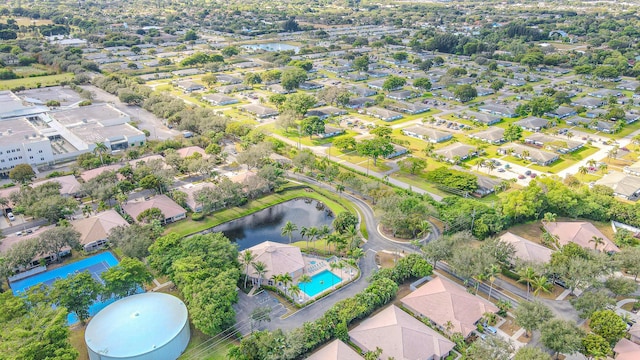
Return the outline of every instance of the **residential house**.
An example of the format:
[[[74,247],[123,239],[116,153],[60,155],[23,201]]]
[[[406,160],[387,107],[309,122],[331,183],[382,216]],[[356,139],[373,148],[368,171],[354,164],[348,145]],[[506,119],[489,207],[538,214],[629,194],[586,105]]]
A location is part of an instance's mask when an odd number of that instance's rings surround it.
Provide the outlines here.
[[[521,79],[513,78],[505,78],[501,80],[507,85],[511,86],[520,87],[526,85],[526,81]]]
[[[631,80],[623,80],[616,85],[616,89],[631,91],[635,91],[639,86],[640,88],[640,83],[639,81]]]
[[[23,234],[19,232],[8,233],[0,242],[0,255],[6,255],[11,248],[21,242],[38,237],[48,230],[54,228],[54,225],[41,227],[30,234]],[[72,249],[68,246],[61,249],[60,253],[44,253],[40,252],[36,254],[30,263],[25,266],[11,270],[19,272],[29,270],[37,267],[41,265],[41,263],[50,263],[70,254]]]
[[[480,111],[498,116],[510,118],[514,118],[519,115],[515,112],[515,109],[510,106],[502,105],[493,103],[489,103],[479,106],[478,108]]]
[[[636,323],[628,330],[628,332],[630,336],[630,340],[637,344],[640,344],[640,322]]]
[[[354,86],[349,88],[349,91],[354,94],[360,97],[367,97],[376,95],[378,93],[376,90],[368,88],[356,86]]]
[[[116,227],[122,226],[126,227],[130,225],[119,213],[112,209],[109,209],[89,217],[71,221],[71,226],[80,233],[80,238],[79,240],[85,252],[90,252],[98,250],[103,247],[108,243],[111,230]]]
[[[460,333],[465,339],[477,329],[477,323],[483,318],[485,313],[496,313],[499,309],[489,301],[468,292],[461,286],[441,276],[437,276],[408,295],[401,299],[401,303],[408,309],[416,315],[427,318],[441,330],[451,333]]]
[[[495,91],[492,89],[488,88],[478,87],[477,89],[476,87],[477,95],[480,96],[486,96],[490,95],[495,94]]]
[[[367,80],[368,78],[368,76],[366,74],[362,73],[347,73],[349,74],[344,74],[339,77],[341,77],[353,82],[357,82]]]
[[[220,94],[207,94],[202,97],[202,98],[210,103],[215,106],[231,105],[239,102],[239,100],[233,97],[227,96]]]
[[[147,209],[158,208],[162,213],[164,217],[163,224],[167,224],[186,218],[186,210],[166,195],[158,195],[148,199],[144,199],[136,201],[131,201],[122,206],[123,211],[132,217],[132,218],[137,220],[138,215]]]
[[[242,80],[233,76],[225,74],[220,74],[216,75],[216,81],[221,84],[227,85],[240,84],[242,83]]]
[[[457,142],[437,150],[433,152],[440,157],[444,158],[448,162],[454,164],[460,161],[463,161],[469,158],[477,155],[477,151],[476,147],[462,143]]]
[[[179,190],[183,192],[187,195],[186,202],[187,207],[192,211],[198,213],[196,212],[201,212],[203,208],[203,204],[196,198],[195,194],[199,191],[206,188],[214,188],[215,186],[214,184],[207,182],[203,182],[199,183],[189,183],[179,188]]]
[[[577,115],[577,114],[576,110],[570,107],[565,106],[561,106],[556,109],[556,110],[549,112],[545,113],[545,115],[550,117],[554,117],[558,119],[563,119],[568,117]]]
[[[319,134],[319,137],[324,138],[328,138],[344,134],[345,130],[341,128],[337,127],[334,127],[325,125],[324,132],[323,134]]]
[[[518,121],[514,123],[519,126],[524,130],[535,132],[537,132],[543,129],[548,127],[551,123],[547,120],[542,118],[534,117],[528,117]]]
[[[391,159],[405,154],[408,153],[408,149],[402,146],[396,144],[392,144],[394,150],[393,151],[393,152],[386,156],[384,157],[387,159]]]
[[[242,258],[242,254],[247,251],[251,251],[254,256],[254,262],[261,262],[265,264],[266,271],[262,274],[258,274],[253,267],[249,267],[249,277],[254,285],[260,281],[266,284],[273,285],[272,276],[276,275],[289,274],[293,280],[302,275],[305,267],[305,263],[300,249],[296,246],[269,241],[265,241],[241,252],[240,251],[239,258]]]
[[[409,99],[415,97],[416,94],[411,91],[407,90],[401,90],[397,91],[394,91],[387,94],[387,97],[394,100],[398,100],[400,101]]]
[[[278,94],[288,94],[296,92],[294,89],[290,90],[285,89],[282,85],[278,84],[273,84],[269,86],[268,85],[268,90],[271,92]]]
[[[349,99],[349,100],[348,104],[346,106],[353,109],[358,109],[365,108],[365,107],[373,105],[374,101],[373,99],[365,97],[360,97],[358,98]]]
[[[253,88],[245,84],[232,84],[234,85],[230,85],[220,86],[215,89],[220,93],[225,94],[227,94],[246,90],[250,90]]]
[[[615,354],[615,360],[636,360],[640,359],[640,345],[637,344],[623,337],[616,345],[613,350]]]
[[[194,69],[187,69],[172,71],[171,73],[176,76],[182,77],[193,76],[198,75],[203,73],[203,71],[199,69]]]
[[[604,109],[597,108],[595,109],[591,109],[586,111],[585,116],[592,119],[601,117],[602,119],[608,112],[608,110]]]
[[[403,134],[409,136],[427,141],[434,143],[438,143],[450,140],[453,136],[451,133],[437,130],[419,125],[415,125],[402,129]]]
[[[500,236],[500,240],[505,243],[513,245],[515,252],[514,257],[523,261],[532,263],[541,264],[548,263],[551,259],[552,250],[544,246],[526,239],[510,232],[507,232]],[[516,265],[513,260],[511,265]]]
[[[578,150],[584,146],[584,143],[575,140],[565,139],[560,138],[540,133],[535,133],[525,138],[525,143],[535,146],[558,152],[558,153],[565,154],[574,152]]]
[[[440,90],[436,95],[444,99],[449,100],[457,100],[457,98],[454,94],[454,93],[448,90]]]
[[[80,174],[80,178],[85,182],[87,182],[105,172],[110,171],[116,172],[117,171],[123,166],[119,164],[114,164],[112,165],[103,166],[98,168],[87,170],[83,172]]]
[[[373,89],[378,90],[383,90],[383,85],[386,80],[382,79],[378,80],[375,80],[367,83],[367,86]],[[402,87],[399,87],[397,88],[390,89],[391,91],[398,90]]]
[[[490,128],[475,133],[469,134],[469,137],[493,144],[498,145],[505,141],[504,136],[505,129],[497,127],[490,127]]]
[[[617,90],[605,89],[599,89],[594,91],[588,92],[588,95],[593,97],[600,98],[608,98],[612,96],[615,97],[621,97],[625,95],[621,92]]]
[[[585,97],[572,101],[571,105],[574,106],[579,106],[583,107],[587,109],[595,109],[604,106],[606,103],[606,101],[600,98],[589,97]]]
[[[434,330],[430,328],[395,305],[391,305],[375,315],[363,321],[349,332],[349,339],[363,351],[375,351],[377,347],[383,350],[379,358],[408,359],[445,359],[453,349],[455,344]]]
[[[638,161],[633,164],[629,166],[623,168],[623,172],[628,174],[636,176],[640,176],[640,161]]]
[[[539,149],[517,144],[512,143],[501,146],[497,151],[501,154],[506,155],[512,155],[519,158],[528,160],[536,163],[542,166],[549,166],[560,158],[557,154],[544,151]]]
[[[396,102],[389,105],[388,108],[395,111],[398,111],[414,115],[430,111],[430,107],[418,102],[414,103],[404,102]]]
[[[81,185],[73,174],[65,176],[47,179],[29,185],[33,188],[43,185],[47,183],[55,182],[60,184],[60,194],[63,196],[70,196],[72,197],[77,195],[82,192]]]
[[[496,187],[502,182],[498,179],[496,179],[486,176],[473,174],[477,177],[477,189],[472,193],[477,196],[482,197],[489,195],[495,192]]]
[[[585,248],[596,248],[599,250],[610,253],[611,252],[620,252],[619,248],[590,222],[583,222],[578,221],[574,222],[549,222],[543,224],[545,231],[556,237],[560,246],[566,245],[569,243],[574,243]],[[603,244],[598,244],[593,241],[597,238],[602,239]]]
[[[338,339],[335,339],[312,354],[305,360],[363,360],[363,357],[361,356],[354,350],[348,345]]]
[[[277,116],[278,112],[277,110],[267,106],[258,104],[249,104],[241,107],[241,109],[255,116],[260,119],[262,119]]]
[[[371,116],[378,118],[386,122],[389,122],[403,118],[402,114],[394,111],[378,107],[371,107],[366,109],[366,113]]]
[[[595,182],[596,185],[603,185],[612,189],[615,195],[628,200],[637,200],[640,195],[640,177],[633,176],[618,172],[611,172]]]
[[[488,126],[490,126],[500,122],[502,120],[500,116],[493,115],[486,113],[482,113],[471,111],[466,111],[455,115],[463,119],[470,120],[475,122],[479,122]]]
[[[182,90],[186,93],[190,93],[196,91],[200,91],[205,89],[205,86],[203,85],[190,80],[184,80],[182,81],[178,81],[176,86]]]
[[[329,106],[325,106],[327,107],[322,107],[314,109],[309,110],[306,114],[307,117],[312,116],[316,116],[323,120],[324,120],[332,116],[336,116],[345,115],[348,113],[346,110]]]
[[[176,150],[176,153],[182,158],[189,158],[193,156],[197,153],[198,155],[199,153],[202,158],[208,158],[209,156],[210,155],[206,154],[205,150],[198,146],[190,146],[182,148]]]
[[[302,90],[307,90],[307,91],[320,89],[324,87],[323,85],[311,81],[307,81],[300,84],[299,87]]]

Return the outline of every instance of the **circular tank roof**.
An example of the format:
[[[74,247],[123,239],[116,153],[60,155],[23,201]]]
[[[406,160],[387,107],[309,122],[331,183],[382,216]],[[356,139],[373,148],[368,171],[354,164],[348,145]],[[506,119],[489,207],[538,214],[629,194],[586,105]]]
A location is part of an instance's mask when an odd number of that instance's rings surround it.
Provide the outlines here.
[[[111,304],[98,313],[88,324],[85,334],[85,340],[87,345],[93,352],[111,357],[120,357],[125,358],[145,354],[163,346],[175,338],[183,328],[188,319],[188,314],[185,304],[178,298],[168,294],[151,292],[129,296]]]

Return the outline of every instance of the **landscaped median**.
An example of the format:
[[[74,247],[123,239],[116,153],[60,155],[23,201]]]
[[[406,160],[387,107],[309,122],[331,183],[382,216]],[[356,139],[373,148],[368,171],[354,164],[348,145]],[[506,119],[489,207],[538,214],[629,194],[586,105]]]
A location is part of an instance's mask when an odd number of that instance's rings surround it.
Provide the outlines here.
[[[268,195],[258,199],[252,200],[242,206],[224,209],[205,216],[202,220],[194,221],[189,218],[166,226],[165,233],[173,232],[182,236],[191,235],[233,220],[240,218],[281,203],[298,198],[308,198],[320,201],[326,205],[335,215],[345,211],[349,211],[355,214],[357,210],[350,202],[329,192],[311,185],[305,185],[287,184],[279,192]],[[361,230],[366,237],[366,225],[361,225]]]

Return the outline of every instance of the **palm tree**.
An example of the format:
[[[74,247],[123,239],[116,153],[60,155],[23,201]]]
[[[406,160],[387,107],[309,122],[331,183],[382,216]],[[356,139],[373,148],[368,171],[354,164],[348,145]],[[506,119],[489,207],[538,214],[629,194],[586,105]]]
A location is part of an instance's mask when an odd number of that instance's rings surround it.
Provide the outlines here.
[[[285,293],[287,292],[286,289],[287,289],[289,284],[291,284],[293,280],[290,274],[288,273],[284,273],[286,274],[281,274],[280,279],[280,280],[283,284],[283,286],[285,289]]]
[[[597,163],[595,159],[591,159],[587,161],[587,165],[590,167],[595,167]]]
[[[307,274],[302,274],[298,280],[298,286],[301,284],[306,284],[312,282],[312,281],[311,277]]]
[[[305,226],[303,226],[300,228],[300,232],[301,240],[304,240],[308,235],[308,230],[310,229]]]
[[[327,236],[331,233],[331,229],[328,225],[324,225],[320,227],[318,231],[318,239],[323,238]]]
[[[600,165],[599,169],[603,175],[606,174],[608,169],[608,165],[607,164],[604,164]]]
[[[358,248],[360,241],[359,231],[355,226],[351,225],[350,225],[346,230],[343,235],[348,239],[350,249]],[[339,243],[339,241],[335,243]]]
[[[478,158],[476,162],[477,168],[477,170],[481,169],[479,168],[485,165],[485,160],[481,158],[479,158],[479,160]]]
[[[494,162],[493,161],[489,161],[487,164],[488,170],[489,175],[491,172],[492,171],[496,169],[496,166]]]
[[[287,221],[285,225],[282,227],[281,231],[281,235],[284,236],[288,236],[289,240],[290,245],[292,241],[292,236],[293,232],[297,231],[298,229],[297,225],[291,222],[292,221]]]
[[[245,273],[244,288],[246,288],[247,278],[248,280],[249,268],[255,259],[255,257],[254,253],[250,250],[245,250],[245,251],[241,253],[240,262],[241,264],[245,266]]]
[[[521,153],[522,158],[525,160],[527,160],[529,158],[530,154],[529,150],[523,150]]]
[[[294,301],[295,303],[295,298],[298,297],[299,297],[301,290],[299,286],[297,285],[292,285],[289,289],[289,293],[291,294],[292,298]]]
[[[274,285],[277,287],[278,285],[278,283],[282,282],[282,274],[275,274],[271,276],[271,280],[272,280]]]
[[[559,242],[559,240],[558,236],[550,233],[551,232],[545,231],[542,235],[542,243],[548,246],[553,246],[557,250],[559,250],[560,246],[558,240]]]
[[[556,221],[556,216],[558,216],[554,213],[548,212],[546,213],[545,213],[543,218],[542,221],[543,224],[546,225],[548,224]]]
[[[92,207],[87,204],[86,204],[82,207],[82,211],[84,216],[90,216],[93,209],[92,208]]]
[[[337,245],[340,239],[341,235],[337,233],[333,233],[326,237],[325,242],[325,246],[327,246],[329,247],[329,253],[331,253],[331,249],[330,244],[335,244]],[[325,253],[326,251],[326,247],[325,248]]]
[[[341,198],[342,191],[343,192],[345,190],[345,186],[341,184],[337,184],[336,186],[336,190],[339,194]]]
[[[336,261],[329,263],[329,265],[331,269],[332,273],[335,269],[340,268],[341,268],[341,265]],[[332,275],[332,288],[334,285],[334,278]]]
[[[589,170],[588,168],[584,166],[580,166],[578,170],[578,173],[582,175],[582,179],[584,180],[584,176],[589,172]]]
[[[426,236],[431,230],[431,225],[428,221],[424,220],[418,224],[416,231],[417,230],[418,230],[417,237],[421,238],[422,237]]]
[[[589,241],[589,243],[593,242],[594,244],[594,250],[598,250],[598,246],[600,245],[604,245],[604,239],[600,237],[598,237],[594,235]]]
[[[319,234],[319,229],[316,227],[309,227],[307,231],[307,249],[309,249],[309,243],[310,241],[314,241],[315,239]]]
[[[99,157],[102,165],[104,165],[103,156],[104,153],[108,152],[108,148],[104,143],[100,142],[99,142],[95,144],[95,147],[93,151],[96,155],[97,153]]]
[[[349,256],[354,260],[357,262],[361,258],[365,256],[365,253],[363,249],[359,248],[354,248],[349,252]]]
[[[548,281],[547,277],[543,276],[540,276],[533,278],[531,282],[531,285],[533,289],[533,295],[536,296],[542,291],[545,292],[550,293],[553,285]]]
[[[566,133],[567,138],[570,139],[573,137],[574,137],[574,133],[573,133],[570,131]]]
[[[527,301],[528,299],[530,289],[530,285],[536,275],[534,269],[530,267],[524,267],[519,269],[516,273],[519,277],[518,282],[525,283],[527,284]]]
[[[487,274],[490,285],[489,299],[491,299],[492,291],[493,286],[497,276],[499,275],[501,271],[500,267],[494,264],[491,264],[489,268],[487,270]]]
[[[265,263],[260,261],[256,261],[258,262],[254,262],[251,264],[258,276],[258,287],[260,287],[262,283],[262,280],[263,276],[267,271],[267,267]]]

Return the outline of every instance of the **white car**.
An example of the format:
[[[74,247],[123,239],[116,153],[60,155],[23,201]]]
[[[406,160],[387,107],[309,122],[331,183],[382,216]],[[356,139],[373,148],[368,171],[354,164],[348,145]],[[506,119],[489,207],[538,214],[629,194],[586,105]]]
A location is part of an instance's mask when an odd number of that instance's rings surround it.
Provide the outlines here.
[[[10,213],[7,213],[7,216],[10,221],[15,221],[15,217],[13,213],[12,212],[8,212]]]

